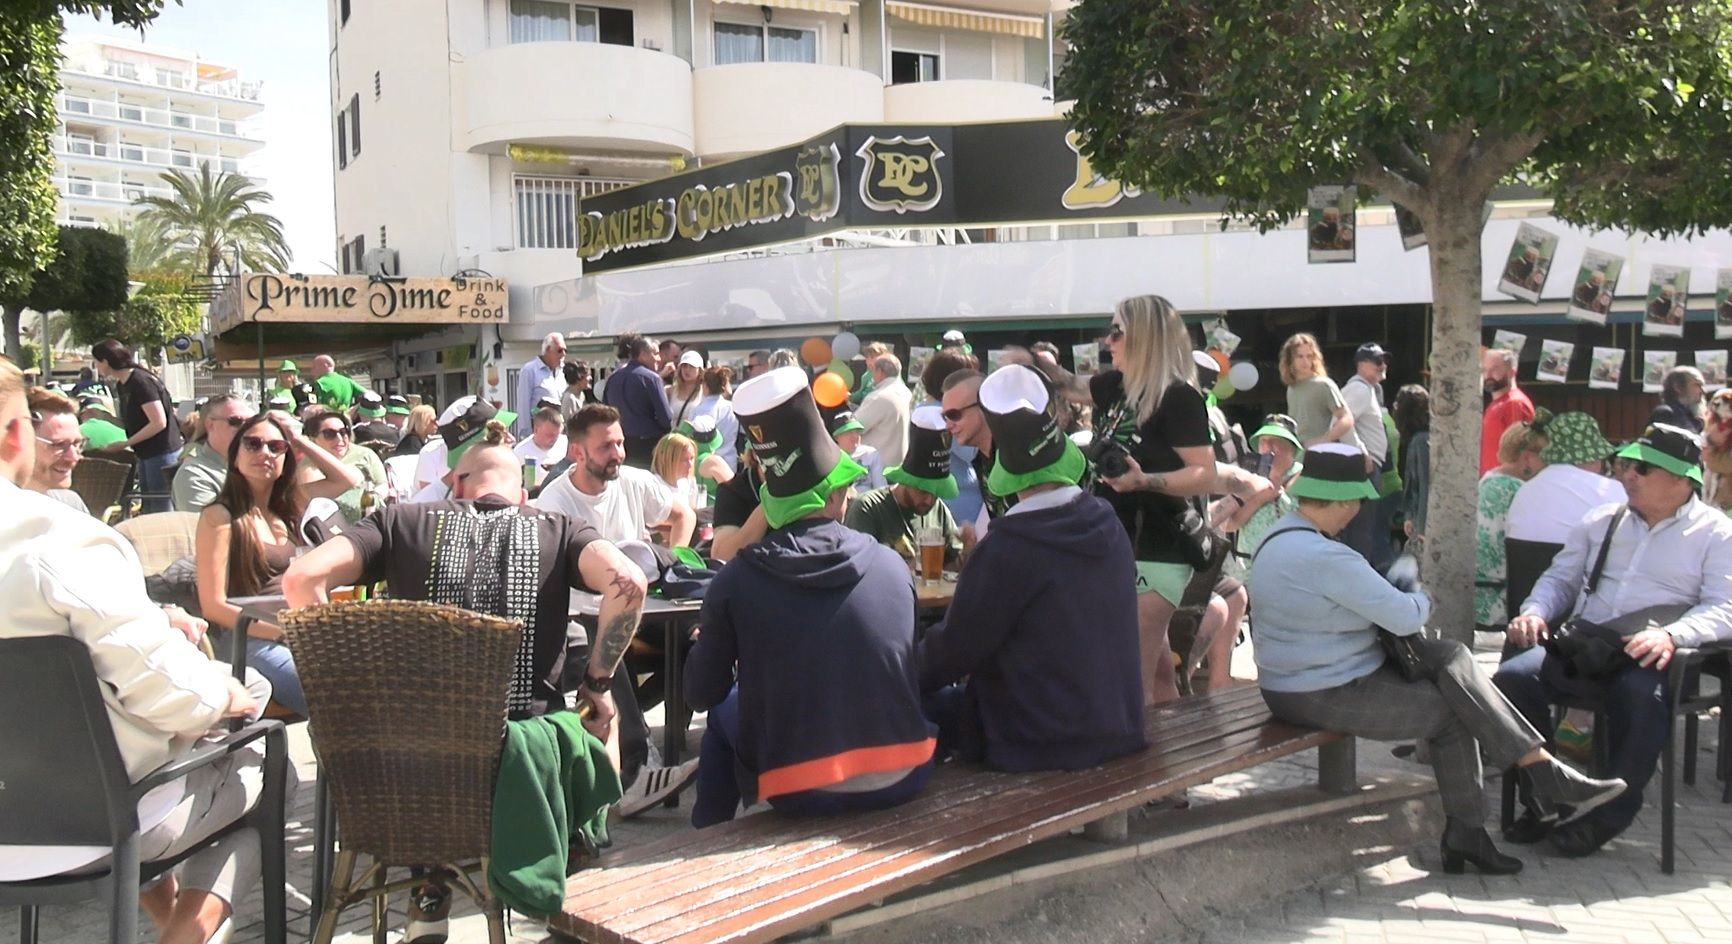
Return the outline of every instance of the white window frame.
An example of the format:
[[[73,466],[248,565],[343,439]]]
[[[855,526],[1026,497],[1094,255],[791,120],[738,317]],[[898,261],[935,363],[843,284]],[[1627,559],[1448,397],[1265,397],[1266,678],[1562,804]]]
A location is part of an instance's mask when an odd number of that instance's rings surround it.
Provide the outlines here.
[[[522,193],[526,187],[541,185],[551,196],[568,196],[572,198],[574,211],[582,199],[635,183],[627,180],[570,175],[525,173],[512,173],[512,244],[514,249],[544,249],[575,250],[577,226],[575,215],[568,226],[562,228],[533,214],[525,220]],[[549,238],[555,233],[571,237],[567,239]],[[538,238],[524,239],[526,233]]]
[[[68,153],[86,156],[94,156],[96,152],[96,141],[94,135],[76,132],[68,132],[66,136],[66,145]]]
[[[630,12],[632,16],[634,40],[639,38],[637,34],[640,27],[638,16],[639,11],[636,7],[602,3],[580,2],[576,0],[543,0],[543,2],[563,3],[570,11],[568,22],[570,37],[566,42],[600,42],[600,10],[604,8]],[[593,28],[597,37],[593,40],[577,39],[578,30],[577,11],[586,9],[594,16]],[[504,5],[506,20],[505,27],[507,44],[516,44],[520,42],[511,38],[511,21],[510,0],[505,0]]]
[[[940,49],[936,52],[926,49],[892,46],[890,50],[892,58],[897,53],[902,53],[921,56],[935,56],[937,60],[937,77],[931,81],[942,81],[946,78],[945,71],[946,58],[942,50],[942,42],[940,42]],[[903,84],[921,84],[917,82]]]
[[[141,123],[145,122],[145,106],[131,103],[119,102],[116,106],[118,118],[124,120]],[[129,110],[136,114],[128,114]]]
[[[173,148],[170,154],[170,162],[171,166],[190,169],[196,167],[195,155],[189,150]]]
[[[815,59],[810,64],[824,64],[827,37],[825,24],[822,20],[793,17],[784,22],[757,22],[725,16],[716,16],[712,21],[710,52],[712,65],[721,65],[717,56],[715,26],[722,25],[759,29],[765,58],[758,62],[770,63],[768,30],[773,29],[783,29],[814,34]]]
[[[947,67],[950,57],[946,44],[947,32],[932,30],[913,31],[892,29],[893,41],[889,48],[892,55],[898,52],[919,55],[935,55],[938,59],[938,76],[934,81],[948,80]],[[991,49],[989,59],[991,71],[988,80],[999,81],[999,51],[996,39],[989,34],[984,34]],[[936,42],[929,46],[920,41],[930,36]],[[902,34],[898,41],[897,33]]]
[[[146,149],[144,145],[128,142],[120,142],[117,146],[119,159],[141,163],[146,162]]]

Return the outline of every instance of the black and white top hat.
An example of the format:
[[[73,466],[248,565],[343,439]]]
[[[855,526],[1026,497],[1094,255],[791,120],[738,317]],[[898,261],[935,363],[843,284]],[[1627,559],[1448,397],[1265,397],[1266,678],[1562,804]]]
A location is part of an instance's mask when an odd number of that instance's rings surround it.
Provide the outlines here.
[[[958,487],[950,470],[950,454],[951,438],[944,424],[941,407],[935,403],[914,408],[911,414],[908,446],[902,464],[887,469],[884,474],[888,481],[928,492],[940,498],[949,499],[957,497]]]
[[[820,416],[804,371],[794,366],[775,369],[745,382],[734,392],[733,409],[763,469],[765,480],[760,496],[770,527],[778,529],[823,507],[831,493],[865,475],[865,470],[839,450]]]
[[[1074,442],[1065,436],[1048,409],[1051,395],[1043,376],[1026,365],[1012,364],[991,373],[981,385],[978,398],[995,447],[995,460],[986,484],[994,495],[1007,496],[1044,483],[1076,484],[1086,469],[1086,460]]]

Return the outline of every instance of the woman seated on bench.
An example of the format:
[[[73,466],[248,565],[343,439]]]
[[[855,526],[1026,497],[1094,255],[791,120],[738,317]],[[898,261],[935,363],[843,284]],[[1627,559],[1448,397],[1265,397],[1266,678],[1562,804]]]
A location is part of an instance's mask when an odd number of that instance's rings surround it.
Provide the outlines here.
[[[1324,444],[1305,451],[1302,474],[1288,487],[1299,506],[1270,529],[1251,564],[1248,584],[1256,609],[1256,654],[1261,690],[1272,713],[1282,720],[1377,740],[1426,739],[1447,819],[1440,850],[1445,871],[1456,875],[1469,861],[1485,874],[1514,874],[1523,863],[1497,851],[1483,825],[1488,812],[1482,781],[1481,750],[1497,766],[1521,766],[1535,788],[1536,804],[1550,811],[1569,804],[1577,817],[1620,794],[1623,781],[1588,780],[1544,751],[1543,740],[1481,672],[1466,647],[1449,639],[1419,642],[1430,679],[1409,682],[1387,659],[1376,635],[1379,627],[1401,637],[1418,635],[1430,613],[1430,600],[1415,580],[1385,579],[1352,549],[1331,540],[1377,492],[1366,477],[1363,451],[1343,444]]]

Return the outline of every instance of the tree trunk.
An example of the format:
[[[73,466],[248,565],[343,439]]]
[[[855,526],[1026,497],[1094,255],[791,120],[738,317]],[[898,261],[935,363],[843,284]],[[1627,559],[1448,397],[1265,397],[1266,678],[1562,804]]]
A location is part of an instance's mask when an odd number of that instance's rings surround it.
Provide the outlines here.
[[[1483,194],[1467,193],[1434,179],[1432,188],[1435,204],[1425,227],[1428,238],[1433,301],[1431,367],[1431,473],[1423,561],[1424,581],[1435,602],[1430,625],[1448,638],[1471,644],[1473,636],[1478,464],[1482,416],[1481,355],[1481,243]]]
[[[20,331],[22,309],[8,305],[0,306],[0,322],[3,322],[4,338],[4,354],[16,364],[23,365]]]

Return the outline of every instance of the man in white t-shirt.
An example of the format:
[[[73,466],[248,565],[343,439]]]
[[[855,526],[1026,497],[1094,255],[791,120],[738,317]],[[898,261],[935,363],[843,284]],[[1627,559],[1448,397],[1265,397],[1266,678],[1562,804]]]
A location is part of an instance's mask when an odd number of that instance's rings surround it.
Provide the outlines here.
[[[1611,503],[1623,503],[1627,497],[1622,482],[1604,474],[1604,462],[1616,449],[1603,437],[1593,416],[1579,412],[1565,412],[1553,416],[1547,426],[1548,443],[1539,456],[1547,465],[1519,489],[1509,507],[1505,534],[1511,539],[1561,546],[1592,509]]]
[[[568,452],[567,439],[563,431],[563,419],[559,408],[544,406],[536,410],[533,419],[531,436],[512,447],[514,453],[522,463],[534,460],[540,469],[544,470],[564,460]]]
[[[560,512],[593,525],[608,542],[647,541],[652,531],[666,526],[669,531],[668,546],[689,545],[696,522],[695,512],[652,473],[623,465],[625,440],[617,409],[603,404],[590,404],[576,413],[566,425],[567,454],[573,464],[569,472],[547,484],[533,503],[540,510]]]

